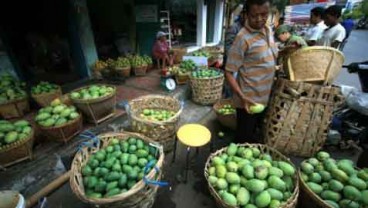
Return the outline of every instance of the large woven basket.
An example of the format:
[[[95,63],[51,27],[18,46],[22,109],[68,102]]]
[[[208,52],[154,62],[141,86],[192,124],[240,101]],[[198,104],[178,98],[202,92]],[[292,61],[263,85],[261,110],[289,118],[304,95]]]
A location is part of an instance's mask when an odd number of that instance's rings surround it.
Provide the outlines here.
[[[223,201],[212,185],[210,184],[208,180],[210,163],[212,158],[225,152],[226,152],[227,148],[228,147],[225,147],[213,153],[209,156],[206,162],[204,175],[208,183],[209,189],[211,194],[214,198],[218,206],[218,207],[225,208],[237,208],[224,203]],[[293,164],[290,160],[290,159],[286,157],[276,150],[265,145],[259,144],[251,144],[246,143],[242,144],[238,144],[238,146],[240,146],[250,148],[254,147],[259,149],[262,153],[267,153],[271,156],[273,160],[280,160],[288,162],[291,164]],[[296,173],[293,179],[294,179],[294,183],[295,187],[293,191],[291,196],[283,206],[280,206],[280,208],[294,208],[296,207],[299,194],[299,181],[298,176]]]
[[[44,107],[48,106],[51,102],[57,98],[61,97],[62,96],[62,92],[60,87],[58,87],[55,91],[46,93],[38,94],[33,94],[31,95],[34,100],[36,101],[39,106]]]
[[[289,56],[287,62],[287,68],[289,75],[290,81],[306,81],[308,82],[323,81],[326,83],[331,84],[336,78],[340,72],[344,61],[344,56],[339,50],[329,47],[315,46],[313,47],[307,47],[296,51]]]
[[[0,117],[7,119],[23,117],[28,111],[29,113],[30,108],[28,100],[28,96],[24,98],[20,99],[7,102],[7,103],[0,104]]]
[[[219,100],[221,99],[222,95],[224,80],[224,75],[221,73],[222,74],[216,77],[206,78],[194,78],[191,74],[190,77],[190,83],[192,91],[192,97],[193,101],[199,104],[204,105],[208,105],[213,104]]]
[[[332,117],[335,105],[343,99],[339,88],[328,86],[324,86],[300,82],[294,82],[284,79],[280,79],[275,82],[274,91],[270,103],[266,120],[265,139],[265,143],[269,146],[274,148],[287,155],[291,154],[297,156],[310,157],[320,150],[324,144]]]
[[[33,157],[32,151],[34,138],[34,132],[32,129],[32,131],[28,138],[24,139],[21,140],[11,144],[2,149],[0,149],[0,166],[5,167],[11,166],[12,165],[23,161],[28,159],[32,159]]]
[[[323,201],[320,197],[313,192],[301,178],[301,174],[300,169],[298,172],[300,184],[300,201],[302,201],[301,206],[303,208],[307,208],[311,207],[316,208],[334,208]]]
[[[146,75],[147,70],[148,66],[142,66],[138,67],[134,67],[133,70],[134,70],[134,74],[137,76],[142,76]]]
[[[219,113],[219,109],[220,109],[225,105],[229,105],[234,106],[233,101],[232,99],[222,99],[220,100],[214,104],[213,108],[216,113],[217,117],[217,120],[224,126],[234,130],[236,129],[236,113],[232,114],[222,115],[224,114]]]
[[[82,117],[80,114],[79,117],[62,125],[54,127],[45,127],[38,124],[37,125],[38,129],[39,129],[41,134],[45,136],[50,140],[52,141],[63,142],[65,143],[81,132],[83,125]]]
[[[116,87],[114,86],[109,86],[114,88],[114,92],[106,96],[94,99],[87,100],[79,99],[72,99],[73,104],[86,116],[86,120],[95,124],[101,123],[102,122],[114,116],[116,108]],[[87,86],[75,90],[75,91],[79,91],[84,88],[85,88],[89,87]]]
[[[130,77],[131,69],[131,68],[129,65],[128,67],[120,68],[117,67],[114,69],[117,75],[121,77],[125,77],[124,78]]]
[[[160,155],[155,166],[161,169],[164,161],[164,154],[162,146],[148,138],[142,135],[134,133],[124,132],[122,133],[107,133],[99,136],[100,140],[100,146],[92,148],[83,147],[75,156],[73,160],[71,169],[70,186],[75,195],[82,201],[97,207],[122,208],[149,208],[153,206],[158,187],[154,186],[148,185],[142,180],[137,183],[128,191],[109,198],[102,198],[98,199],[94,198],[88,198],[85,193],[81,172],[81,168],[86,164],[91,154],[97,152],[101,148],[106,147],[111,139],[114,138],[121,140],[126,140],[130,137],[134,137],[139,138],[146,142],[158,146]],[[161,176],[161,172],[157,179],[154,168],[145,176],[149,180],[159,180]]]
[[[157,95],[146,95],[132,100],[128,103],[129,107],[128,113],[131,120],[131,126],[133,131],[141,133],[156,141],[160,143],[164,146],[165,151],[169,151],[173,149],[175,138],[173,135],[175,135],[182,110],[181,104],[179,100],[169,96]],[[140,117],[140,115],[144,109],[150,109],[169,110],[177,113],[167,121],[149,121],[144,119]]]

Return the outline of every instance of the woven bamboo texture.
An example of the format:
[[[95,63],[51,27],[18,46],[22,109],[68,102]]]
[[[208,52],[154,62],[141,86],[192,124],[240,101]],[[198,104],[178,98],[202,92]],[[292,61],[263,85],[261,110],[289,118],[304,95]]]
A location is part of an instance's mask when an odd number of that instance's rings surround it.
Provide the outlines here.
[[[118,76],[128,78],[126,77],[130,77],[131,69],[131,68],[129,65],[128,67],[120,68],[115,68],[115,71]]]
[[[213,104],[219,100],[221,99],[222,95],[224,80],[224,76],[222,73],[220,76],[209,78],[194,78],[194,77],[190,75],[190,83],[192,91],[192,98],[194,102],[203,105],[209,105]]]
[[[37,125],[38,129],[39,129],[41,134],[48,138],[49,140],[59,142],[63,142],[65,143],[81,132],[83,125],[82,117],[80,114],[79,117],[62,125],[54,127],[45,127],[38,124]]]
[[[219,113],[219,109],[223,108],[224,105],[229,105],[234,106],[233,101],[232,99],[224,99],[220,100],[214,104],[213,108],[216,113],[217,117],[217,120],[224,126],[234,130],[236,129],[236,113],[232,114],[226,114],[226,115]]]
[[[114,91],[110,94],[106,96],[94,99],[85,100],[81,99],[72,99],[73,105],[75,105],[85,116],[87,121],[91,122],[95,124],[98,124],[114,116],[116,108],[116,87],[114,86],[109,86],[115,89],[114,90]],[[85,88],[89,87],[87,86],[75,90],[75,91],[79,91],[84,88]]]
[[[30,111],[30,105],[29,107],[28,97],[27,97],[20,99],[11,101],[3,104],[0,104],[0,117],[7,119],[23,117],[26,113]]]
[[[145,66],[141,66],[139,67],[134,67],[133,70],[134,70],[134,74],[137,76],[142,76],[146,75],[147,69],[149,67]]]
[[[265,143],[269,146],[274,148],[285,154],[306,157],[310,157],[320,150],[324,144],[332,117],[333,111],[335,106],[342,98],[339,88],[328,86],[323,86],[300,82],[293,82],[283,79],[278,79],[274,88],[274,92],[270,101],[269,110],[266,119]]]
[[[55,91],[46,93],[38,94],[33,94],[31,95],[34,100],[36,101],[39,106],[44,107],[48,106],[54,100],[62,96],[62,92],[60,87],[58,87]]]
[[[182,107],[179,100],[169,96],[157,95],[145,95],[132,100],[129,103],[129,114],[131,121],[131,126],[133,131],[141,133],[158,142],[162,144],[165,149],[172,149],[173,141],[176,139],[172,136],[176,133],[182,110]],[[140,116],[144,109],[150,109],[167,110],[176,112],[176,114],[168,120],[164,121],[149,121],[142,118]]]
[[[340,72],[344,61],[344,56],[339,50],[329,47],[316,46],[312,47],[307,47],[299,50],[295,52],[290,55],[287,61],[287,66],[289,77],[291,81],[323,81],[326,83],[331,84],[336,78]]]
[[[208,181],[210,164],[212,158],[216,156],[226,152],[227,148],[228,147],[225,147],[219,150],[218,150],[210,155],[207,160],[205,166],[205,170],[204,174],[208,184],[211,195],[213,196],[218,206],[218,207],[225,208],[236,208],[235,206],[231,206],[225,203],[224,202],[214,188]],[[247,147],[245,148],[250,148],[254,147],[259,149],[262,153],[266,153],[270,154],[273,160],[280,160],[288,162],[291,164],[293,164],[290,160],[290,159],[286,157],[276,150],[265,145],[261,144],[251,144],[245,143],[243,144],[238,144],[238,146]],[[299,181],[297,172],[293,178],[295,187],[290,198],[282,205],[278,208],[294,208],[296,207],[299,194]]]
[[[164,154],[162,146],[143,135],[134,133],[124,132],[122,133],[107,133],[99,136],[100,140],[100,146],[93,148],[89,148],[85,147],[75,155],[72,164],[71,170],[70,185],[72,190],[77,197],[84,202],[98,207],[121,208],[150,208],[153,204],[158,187],[156,186],[146,185],[142,179],[134,185],[131,189],[126,192],[107,198],[102,198],[98,199],[94,198],[88,198],[85,194],[81,169],[87,162],[91,154],[95,153],[101,148],[107,147],[111,139],[115,138],[121,140],[126,140],[130,137],[134,137],[142,139],[144,142],[155,145],[159,148],[159,156],[156,165],[160,170],[162,168],[164,160]],[[161,173],[157,175],[153,169],[145,176],[149,180],[159,180],[161,176]]]
[[[0,150],[0,166],[5,167],[7,167],[23,161],[28,159],[32,159],[33,157],[32,151],[34,139],[34,132],[33,129],[29,137],[13,143],[6,146],[1,149]]]
[[[189,75],[186,74],[182,75],[177,74],[176,76],[175,74],[175,79],[177,84],[179,85],[183,85],[187,83],[189,79]]]
[[[304,208],[308,208],[310,207],[317,208],[334,208],[327,204],[317,195],[313,192],[301,178],[301,173],[299,169],[298,173],[300,184],[300,201],[304,202],[300,205]]]

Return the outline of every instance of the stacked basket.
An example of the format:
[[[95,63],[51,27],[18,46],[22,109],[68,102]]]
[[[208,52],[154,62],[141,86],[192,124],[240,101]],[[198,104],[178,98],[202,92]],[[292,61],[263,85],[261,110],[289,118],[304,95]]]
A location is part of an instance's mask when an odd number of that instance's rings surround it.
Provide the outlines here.
[[[204,78],[194,77],[191,73],[190,78],[190,84],[192,91],[192,97],[193,101],[199,104],[204,105],[208,105],[216,103],[220,98],[221,100],[224,81],[224,76],[221,72],[219,75],[214,77]]]
[[[51,92],[44,93],[38,94],[32,94],[32,98],[36,101],[39,106],[44,107],[48,105],[54,100],[62,96],[62,92],[60,87],[58,85],[57,89]]]
[[[129,110],[128,110],[131,121],[131,126],[133,131],[141,133],[158,142],[164,146],[164,151],[169,151],[173,149],[175,138],[176,131],[182,110],[182,106],[178,100],[172,97],[159,95],[146,95],[148,96],[143,96],[130,101],[129,104]],[[144,119],[140,117],[144,109],[154,109],[167,110],[176,112],[176,114],[168,120],[164,121],[151,121]]]
[[[85,192],[86,188],[84,186],[82,175],[82,166],[86,165],[87,162],[91,155],[99,150],[108,146],[112,139],[118,139],[119,142],[126,141],[131,137],[135,137],[143,140],[146,144],[153,145],[158,148],[159,157],[155,166],[145,177],[146,180],[160,180],[161,173],[155,172],[162,167],[164,159],[163,147],[142,135],[127,132],[125,133],[109,133],[99,136],[100,141],[97,146],[92,148],[84,147],[76,155],[72,163],[70,182],[71,188],[78,198],[85,202],[94,206],[117,208],[149,208],[153,205],[158,188],[158,186],[150,185],[146,184],[146,181],[142,179],[127,191],[110,197],[100,198],[95,198],[87,197]]]
[[[29,113],[30,108],[28,100],[28,97],[18,99],[9,101],[0,105],[0,116],[1,116],[6,119],[23,117],[28,111]]]

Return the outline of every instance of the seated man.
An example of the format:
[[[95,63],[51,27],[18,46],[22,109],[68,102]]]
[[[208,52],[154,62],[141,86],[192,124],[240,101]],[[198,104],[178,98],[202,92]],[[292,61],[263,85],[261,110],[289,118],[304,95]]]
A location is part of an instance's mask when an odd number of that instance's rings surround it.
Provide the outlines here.
[[[164,32],[161,31],[157,33],[156,38],[157,39],[153,47],[153,57],[164,64],[162,66],[164,69],[168,64],[169,66],[173,65],[174,56],[171,54],[169,46],[167,42],[166,35]]]

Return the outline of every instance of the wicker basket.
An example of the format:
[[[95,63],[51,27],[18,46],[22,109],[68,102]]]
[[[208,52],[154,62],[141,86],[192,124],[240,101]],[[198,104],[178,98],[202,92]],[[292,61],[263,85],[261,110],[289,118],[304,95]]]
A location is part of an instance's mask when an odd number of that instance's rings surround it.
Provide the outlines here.
[[[129,65],[128,67],[120,68],[116,68],[114,69],[117,75],[121,77],[126,77],[124,78],[130,77],[131,69],[131,68]]]
[[[38,94],[33,94],[31,95],[34,100],[36,101],[39,106],[44,107],[48,106],[51,102],[57,98],[61,97],[62,96],[62,92],[60,87],[58,87],[55,91],[46,93]]]
[[[208,169],[209,171],[210,163],[211,159],[216,156],[225,152],[226,152],[227,148],[228,147],[225,147],[221,149],[216,151],[216,152],[211,154],[207,160],[205,167],[205,171],[204,174],[208,183],[209,189],[212,196],[214,197],[218,207],[225,208],[236,208],[235,206],[231,206],[223,202],[223,201],[212,185],[210,184],[208,180],[209,174]],[[247,143],[243,144],[238,144],[238,146],[240,146],[250,148],[255,147],[259,149],[260,149],[261,153],[266,153],[270,154],[273,159],[276,160],[280,160],[288,162],[291,164],[293,163],[286,157],[276,150],[265,145],[259,144],[250,144]],[[280,208],[294,208],[296,207],[299,194],[299,181],[298,176],[296,173],[293,179],[294,179],[294,183],[295,187],[293,193],[292,191],[292,195],[283,206],[280,206]]]
[[[3,104],[0,104],[0,117],[4,117],[2,118],[7,119],[22,117],[28,112],[30,111],[30,105],[29,107],[28,97],[23,98],[17,100],[13,100]]]
[[[114,92],[106,96],[94,99],[87,100],[79,99],[72,99],[73,105],[74,105],[86,116],[86,120],[95,124],[101,123],[102,122],[114,116],[116,108],[116,88],[113,86],[109,86],[114,88]],[[85,88],[89,87],[87,86],[75,90],[75,91],[79,91],[84,88]]]
[[[190,83],[192,91],[192,97],[193,101],[199,104],[206,105],[214,104],[216,102],[221,99],[222,95],[224,80],[224,76],[222,73],[220,76],[209,78],[194,78],[194,77],[190,75]]]
[[[138,67],[135,67],[133,68],[134,72],[135,75],[138,76],[142,76],[146,75],[147,70],[147,66],[142,66]]]
[[[139,138],[148,143],[151,143],[159,147],[159,151],[160,155],[156,165],[160,170],[164,161],[164,157],[163,148],[159,144],[154,142],[148,138],[140,134],[124,132],[125,133],[107,133],[99,136],[101,142],[100,146],[93,148],[89,148],[85,147],[80,151],[76,155],[73,160],[71,170],[70,185],[72,190],[77,197],[84,202],[96,206],[100,207],[119,208],[149,208],[153,205],[156,194],[158,187],[156,186],[146,185],[143,179],[136,184],[128,191],[124,193],[119,194],[109,198],[102,198],[98,199],[86,197],[84,189],[83,181],[81,173],[81,168],[87,163],[88,159],[91,154],[97,152],[101,148],[106,147],[109,143],[110,139],[115,138],[122,140],[126,140],[130,137],[134,137]],[[149,180],[160,180],[161,174],[159,174],[158,179],[156,177],[155,170],[153,169],[145,176]]]
[[[236,114],[237,113],[224,115],[218,112],[224,105],[229,105],[234,106],[233,104],[233,100],[231,99],[221,99],[223,100],[219,100],[213,107],[214,111],[215,111],[217,116],[217,120],[224,126],[234,130],[236,129]]]
[[[341,70],[342,66],[344,62],[344,56],[339,50],[329,47],[315,46],[301,49],[295,52],[290,55],[287,61],[287,68],[289,75],[291,81],[323,81],[326,83],[331,84],[335,79],[338,75]]]
[[[34,138],[34,132],[33,129],[29,137],[18,142],[16,142],[7,146],[6,148],[0,149],[0,166],[5,167],[11,166],[12,165],[23,161],[28,159],[32,159],[33,157],[32,151]]]
[[[182,107],[179,100],[169,96],[155,95],[146,95],[148,96],[143,96],[130,101],[128,113],[131,120],[131,126],[133,131],[141,133],[158,142],[162,144],[165,150],[171,150],[173,147],[175,139],[174,135],[175,135],[182,110]],[[168,110],[176,112],[176,113],[173,117],[166,121],[150,121],[140,118],[140,114],[142,113],[143,109],[153,109]]]
[[[302,208],[307,208],[311,207],[316,208],[334,208],[327,204],[317,195],[313,192],[301,178],[301,173],[299,169],[298,173],[300,184],[300,201],[304,202],[301,205]]]
[[[265,141],[267,145],[274,148],[287,155],[291,154],[297,156],[309,157],[315,154],[324,145],[335,105],[343,99],[339,88],[328,86],[323,86],[300,82],[293,82],[284,79],[280,79],[275,83],[274,92],[270,102],[269,110],[267,115],[266,122]]]
[[[81,115],[79,115],[79,117],[62,125],[54,127],[45,127],[38,124],[37,123],[37,128],[39,129],[41,134],[45,136],[50,140],[53,141],[62,142],[66,143],[67,142],[78,134],[82,131],[83,124]]]
[[[183,85],[187,83],[189,79],[189,74],[180,74],[182,75],[177,74],[176,76],[175,74],[175,79],[177,84],[179,85]]]

